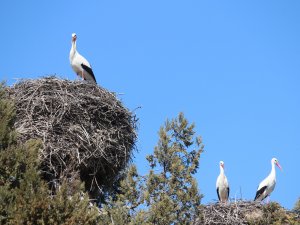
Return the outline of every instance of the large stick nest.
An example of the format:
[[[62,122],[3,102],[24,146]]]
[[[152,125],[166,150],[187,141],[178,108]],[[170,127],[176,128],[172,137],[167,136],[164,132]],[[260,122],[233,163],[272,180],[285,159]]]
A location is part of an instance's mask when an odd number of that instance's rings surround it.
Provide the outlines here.
[[[31,80],[22,80],[9,89],[9,96],[14,100],[16,108],[16,118],[15,127],[20,134],[18,141],[22,142],[34,138],[42,139],[43,146],[40,155],[44,177],[50,182],[57,184],[63,179],[73,180],[78,179],[78,175],[86,183],[86,187],[92,192],[96,190],[109,189],[113,184],[119,175],[131,159],[137,136],[136,131],[136,124],[137,120],[134,114],[128,111],[116,97],[116,95],[92,83],[81,81],[72,81],[64,80],[53,77]]]
[[[300,220],[299,215],[293,212],[288,211],[281,207],[278,203],[274,202],[267,204],[263,204],[259,202],[253,201],[245,201],[240,200],[229,203],[219,203],[204,205],[201,212],[201,217],[193,225],[247,225],[258,224],[265,225],[275,224],[277,222],[281,224],[290,224],[293,222],[298,222],[294,224],[299,224]]]

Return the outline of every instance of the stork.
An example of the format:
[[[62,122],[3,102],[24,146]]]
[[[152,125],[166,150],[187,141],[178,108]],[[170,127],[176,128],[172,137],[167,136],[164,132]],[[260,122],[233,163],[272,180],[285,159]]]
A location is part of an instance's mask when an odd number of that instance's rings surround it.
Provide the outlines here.
[[[256,195],[254,199],[254,201],[261,201],[263,200],[271,194],[275,187],[276,183],[276,174],[275,165],[282,170],[281,166],[280,166],[279,162],[276,158],[272,158],[271,162],[272,168],[270,173],[259,185],[257,189]]]
[[[72,44],[70,52],[70,56],[69,56],[71,65],[74,72],[79,76],[83,78],[81,79],[92,81],[96,83],[96,80],[90,64],[83,56],[79,54],[76,48],[76,44],[77,36],[74,32],[72,35]]]
[[[228,182],[224,172],[224,162],[222,161],[221,160],[219,164],[220,168],[220,173],[217,179],[216,183],[216,187],[218,198],[220,202],[227,202],[229,197],[229,191],[230,191]]]

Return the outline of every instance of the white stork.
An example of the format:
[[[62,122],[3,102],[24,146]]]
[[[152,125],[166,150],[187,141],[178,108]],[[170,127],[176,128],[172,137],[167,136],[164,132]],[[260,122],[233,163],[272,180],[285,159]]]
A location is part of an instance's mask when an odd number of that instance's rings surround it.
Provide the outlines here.
[[[227,202],[229,197],[229,191],[230,191],[228,182],[224,172],[224,162],[222,161],[221,160],[219,164],[220,166],[220,173],[217,179],[216,184],[216,188],[219,201],[223,202]]]
[[[90,64],[89,63],[84,57],[80,55],[76,49],[76,44],[77,36],[74,32],[72,35],[72,44],[70,52],[70,62],[73,69],[76,74],[86,80],[92,81],[96,83],[96,80]]]
[[[268,197],[274,189],[276,184],[276,176],[275,165],[277,165],[281,170],[281,167],[277,159],[276,158],[272,158],[271,162],[272,168],[270,174],[259,184],[254,201],[261,201]]]

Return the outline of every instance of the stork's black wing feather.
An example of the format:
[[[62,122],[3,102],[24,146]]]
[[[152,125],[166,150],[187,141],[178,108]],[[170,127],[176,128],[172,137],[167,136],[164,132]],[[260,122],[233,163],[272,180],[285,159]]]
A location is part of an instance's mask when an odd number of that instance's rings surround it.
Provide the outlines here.
[[[95,83],[97,83],[93,72],[91,68],[87,66],[82,63],[81,65],[83,69],[87,71],[92,77]]]
[[[257,190],[256,195],[254,199],[254,201],[262,195],[263,193],[267,188],[267,186],[263,186],[261,189]]]
[[[228,199],[229,199],[230,188],[228,187],[227,186]]]
[[[220,199],[219,190],[219,186],[217,189],[217,193],[219,201],[222,199]]]

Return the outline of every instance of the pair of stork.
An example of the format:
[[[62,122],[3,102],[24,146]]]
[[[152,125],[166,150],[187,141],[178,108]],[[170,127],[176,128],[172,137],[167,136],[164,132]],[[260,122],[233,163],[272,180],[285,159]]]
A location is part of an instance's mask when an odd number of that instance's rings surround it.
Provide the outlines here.
[[[254,201],[261,201],[268,197],[274,189],[276,184],[276,176],[275,165],[279,167],[281,169],[279,162],[276,158],[272,158],[271,162],[272,168],[270,173],[259,185],[255,196]],[[220,202],[227,202],[229,197],[229,185],[226,177],[224,171],[224,162],[220,160],[220,173],[218,177],[216,182],[216,186],[218,198]]]

